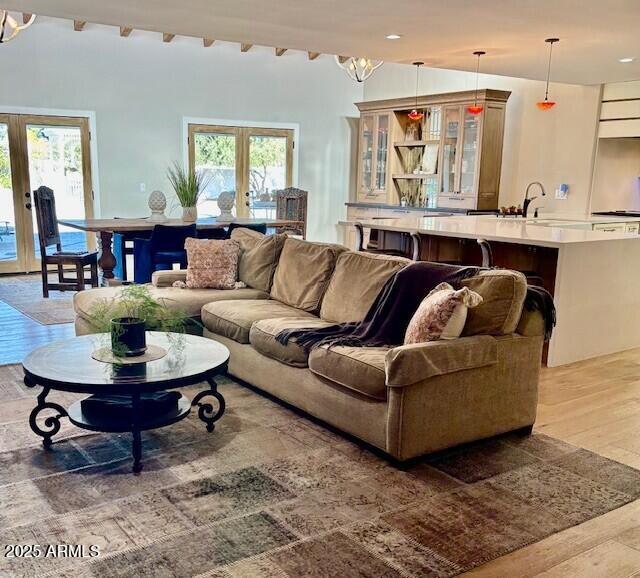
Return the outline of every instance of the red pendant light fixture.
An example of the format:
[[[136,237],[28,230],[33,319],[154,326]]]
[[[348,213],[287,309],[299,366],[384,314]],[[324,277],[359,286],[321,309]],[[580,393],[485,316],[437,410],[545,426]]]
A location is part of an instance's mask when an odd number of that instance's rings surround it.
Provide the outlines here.
[[[555,106],[556,102],[554,101],[550,101],[548,97],[549,95],[549,89],[550,75],[552,55],[553,43],[559,42],[560,38],[548,38],[544,41],[549,44],[549,54],[545,96],[544,100],[536,103],[537,107],[541,110],[545,111],[550,109]]]
[[[474,104],[467,107],[467,110],[470,114],[475,115],[482,113],[484,107],[477,102],[478,91],[479,71],[480,57],[487,53],[484,51],[474,51],[473,54],[477,57],[476,70],[476,83],[474,99]]]
[[[409,119],[413,121],[417,121],[421,120],[424,116],[424,112],[418,110],[418,98],[419,76],[419,70],[422,65],[424,65],[425,62],[417,61],[412,64],[416,67],[416,81],[415,102],[415,106],[407,115]]]

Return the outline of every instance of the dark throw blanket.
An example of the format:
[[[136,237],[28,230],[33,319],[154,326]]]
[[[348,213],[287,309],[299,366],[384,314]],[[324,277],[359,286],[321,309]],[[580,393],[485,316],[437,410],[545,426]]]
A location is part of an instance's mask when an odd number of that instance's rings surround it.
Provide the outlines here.
[[[277,341],[285,346],[290,339],[295,340],[296,344],[308,350],[315,346],[328,345],[339,345],[359,347],[394,346],[403,344],[406,329],[413,315],[422,301],[433,288],[445,281],[457,289],[463,280],[478,274],[484,268],[469,266],[464,267],[430,262],[417,262],[409,265],[390,278],[386,283],[370,308],[363,321],[338,324],[319,329],[293,329],[281,331],[276,337]],[[542,287],[528,286],[527,293],[524,305],[527,310],[540,312],[544,318],[545,332],[545,340],[549,340],[556,321],[555,307],[551,295]]]
[[[320,329],[295,329],[282,331],[275,337],[279,343],[285,344],[291,339],[295,339],[296,343],[307,350],[316,345],[340,345],[361,347],[368,346],[399,345],[404,342],[404,337],[408,324],[424,297],[440,283],[446,282],[457,288],[461,281],[477,274],[481,269],[477,267],[466,267],[428,262],[417,262],[409,265],[390,278],[384,286],[370,308],[363,321],[339,324]]]

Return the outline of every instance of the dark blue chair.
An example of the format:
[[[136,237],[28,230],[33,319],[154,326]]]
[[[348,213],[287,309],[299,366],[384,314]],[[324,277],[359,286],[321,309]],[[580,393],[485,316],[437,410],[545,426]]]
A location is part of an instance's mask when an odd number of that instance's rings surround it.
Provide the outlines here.
[[[266,235],[267,230],[267,226],[265,223],[251,224],[243,224],[231,223],[228,227],[227,234],[227,238],[229,238],[233,230],[239,228],[246,228]]]
[[[159,270],[171,270],[174,264],[179,264],[181,268],[187,268],[187,256],[184,246],[187,238],[197,236],[196,224],[185,226],[176,226],[156,225],[149,239],[135,239],[134,244],[134,283],[150,283],[153,272]]]

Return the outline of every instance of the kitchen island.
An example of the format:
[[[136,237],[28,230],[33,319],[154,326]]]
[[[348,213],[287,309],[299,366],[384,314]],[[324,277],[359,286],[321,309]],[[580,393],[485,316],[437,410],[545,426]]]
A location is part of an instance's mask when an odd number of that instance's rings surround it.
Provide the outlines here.
[[[476,240],[483,239],[490,243],[496,266],[531,272],[543,281],[543,285],[553,294],[557,310],[558,322],[548,349],[547,366],[556,366],[640,346],[640,242],[640,235],[632,232],[595,230],[569,226],[579,221],[543,219],[502,218],[489,216],[404,217],[395,219],[346,220],[339,223],[349,230],[358,222],[375,237],[378,247],[410,251],[410,234],[416,233],[420,241],[419,258],[425,260],[480,265],[483,257]]]

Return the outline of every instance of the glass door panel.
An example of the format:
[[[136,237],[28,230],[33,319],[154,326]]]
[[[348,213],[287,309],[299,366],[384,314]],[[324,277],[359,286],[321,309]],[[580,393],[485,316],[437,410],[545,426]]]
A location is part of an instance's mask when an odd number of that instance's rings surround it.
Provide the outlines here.
[[[460,107],[455,108],[446,108],[444,115],[443,155],[442,170],[442,192],[457,192],[457,149],[460,126]]]
[[[389,115],[378,115],[377,132],[376,161],[376,167],[375,190],[380,191],[386,190],[388,148],[389,124]]]
[[[26,124],[28,165],[30,192],[42,186],[47,186],[55,192],[56,212],[58,219],[82,219],[87,218],[85,202],[85,180],[83,159],[82,132],[80,126],[55,126],[47,124]],[[87,235],[78,230],[60,226],[60,236],[62,245],[65,251],[82,251],[88,249]],[[34,252],[36,260],[40,258],[40,251],[37,234],[36,209],[32,211],[34,242]],[[53,252],[57,249],[53,246],[48,248],[48,252]]]
[[[17,222],[15,209],[9,140],[9,123],[0,121],[0,272],[17,267],[18,257]]]
[[[237,137],[234,133],[218,132],[194,132],[192,138],[194,150],[195,170],[205,172],[208,183],[198,207],[199,215],[203,217],[216,217],[221,213],[217,203],[218,196],[224,191],[237,191],[237,173],[236,169],[237,149]],[[237,215],[235,205],[232,213]]]
[[[365,193],[370,193],[373,189],[373,160],[374,132],[375,118],[370,115],[365,115],[361,117],[361,131],[360,154],[360,190]]]
[[[465,113],[463,131],[461,168],[460,173],[460,191],[464,194],[470,194],[474,192],[475,188],[476,165],[477,161],[480,115],[473,115],[465,109]]]
[[[274,191],[283,189],[290,185],[290,178],[288,174],[288,167],[292,164],[288,160],[289,140],[288,136],[249,134],[249,145],[248,186],[245,202],[251,218],[264,218],[273,219],[276,215],[276,200]]]

